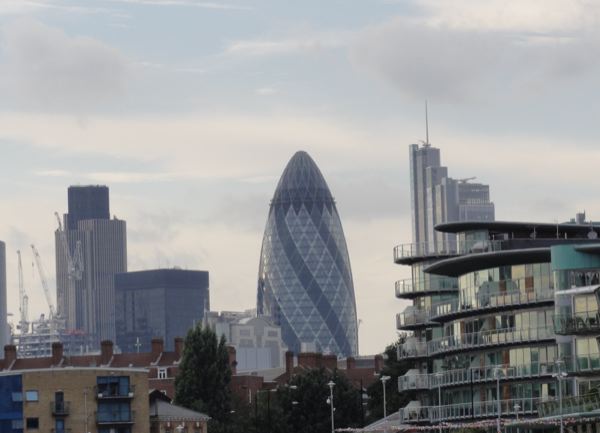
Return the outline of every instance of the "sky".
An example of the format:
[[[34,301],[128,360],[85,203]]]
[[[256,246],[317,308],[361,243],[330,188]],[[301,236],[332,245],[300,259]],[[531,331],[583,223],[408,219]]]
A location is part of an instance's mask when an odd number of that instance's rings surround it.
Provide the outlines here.
[[[361,354],[379,353],[396,338],[395,317],[408,303],[394,298],[394,281],[409,277],[409,269],[392,263],[393,246],[411,241],[408,145],[424,139],[424,100],[429,102],[430,142],[442,150],[442,161],[456,179],[473,176],[490,186],[498,220],[565,221],[584,209],[590,219],[600,220],[596,172],[600,153],[597,124],[600,112],[600,2],[584,0],[296,0],[0,0],[0,238],[7,243],[8,310],[18,316],[16,249],[22,250],[32,318],[47,310],[38,274],[31,268],[30,244],[36,244],[54,288],[54,212],[66,213],[68,185],[105,184],[110,187],[112,214],[127,221],[129,271],[174,266],[210,271],[212,310],[241,310],[255,307],[259,253],[270,200],[286,163],[297,150],[306,150],[320,167],[337,202],[348,245],[355,284]]]

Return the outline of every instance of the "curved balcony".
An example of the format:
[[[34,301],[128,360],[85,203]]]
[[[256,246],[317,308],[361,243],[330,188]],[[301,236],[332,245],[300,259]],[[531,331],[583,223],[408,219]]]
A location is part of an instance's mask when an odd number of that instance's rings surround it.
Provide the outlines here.
[[[439,326],[439,324],[430,322],[431,310],[418,309],[412,306],[407,306],[403,312],[396,315],[396,326],[398,330],[413,330],[429,326]]]
[[[596,310],[594,311],[580,312],[569,315],[555,315],[553,319],[554,323],[554,330],[556,334],[563,335],[595,335],[600,334],[600,313]]]
[[[397,346],[397,359],[414,359],[426,357],[428,356],[427,343],[426,341],[420,341],[414,338],[408,338],[405,342]]]
[[[565,397],[562,398],[562,415],[579,414],[600,410],[600,396],[597,394],[586,394],[588,395]],[[561,415],[561,403],[557,398],[539,403],[539,413],[540,417],[548,417]]]
[[[412,299],[423,296],[427,296],[439,294],[454,293],[458,292],[458,282],[456,278],[440,277],[430,277],[429,279],[413,281],[412,279],[398,280],[395,284],[395,297],[403,299]]]
[[[478,348],[510,345],[515,344],[548,340],[554,340],[554,335],[553,330],[545,327],[522,329],[513,328],[503,329],[487,330],[471,333],[466,333],[456,336],[447,336],[427,342],[427,351],[430,356],[433,355]]]
[[[451,257],[457,255],[457,246],[456,241],[449,241],[441,243],[431,242],[413,243],[397,245],[394,249],[394,262],[398,264],[403,264],[408,265],[423,260],[433,258],[442,258]]]
[[[418,401],[412,401],[405,407],[399,410],[400,418],[400,422],[412,424],[429,422],[434,423],[457,420],[489,418],[498,417],[498,401],[494,400],[487,401],[469,402],[448,405],[436,406],[421,406]],[[538,407],[543,401],[539,398],[518,398],[514,399],[500,400],[500,417],[531,416],[537,415],[538,411]]]
[[[401,392],[428,389],[430,388],[430,379],[431,375],[427,374],[420,374],[418,369],[413,369],[408,371],[405,375],[398,377],[398,391]]]
[[[459,369],[448,370],[441,372],[426,374],[419,374],[417,370],[411,370],[405,375],[399,377],[398,382],[399,392],[429,388],[434,390],[440,387],[448,387],[496,381],[496,371],[500,370],[501,374],[500,379],[501,382],[517,380],[526,380],[545,377],[549,377],[556,371],[556,365],[553,363],[530,363],[532,364],[514,365],[502,365],[482,367],[474,367]]]
[[[506,292],[499,291],[493,292],[481,293],[473,300],[465,301],[467,300],[456,299],[440,302],[432,306],[431,320],[441,322],[452,320],[457,318],[480,314],[489,311],[500,311],[509,309],[526,308],[536,305],[552,305],[554,302],[554,291],[551,289],[541,289],[527,292],[522,290]]]

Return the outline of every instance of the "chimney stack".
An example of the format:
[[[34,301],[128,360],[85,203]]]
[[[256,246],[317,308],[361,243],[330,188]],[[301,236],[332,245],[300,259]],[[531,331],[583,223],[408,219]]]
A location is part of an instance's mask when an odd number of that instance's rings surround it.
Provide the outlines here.
[[[285,362],[286,374],[288,378],[288,380],[290,379],[292,374],[293,374],[294,362],[294,353],[291,351],[286,351],[285,356]]]
[[[184,344],[184,339],[181,337],[175,337],[174,342],[174,349],[176,354],[179,360],[181,358],[183,354]]]
[[[382,355],[380,354],[379,354],[375,356],[374,361],[375,372],[378,373],[383,369],[384,360]]]
[[[103,340],[101,343],[101,347],[100,364],[103,365],[108,365],[110,362],[113,356],[113,342],[109,340]]]
[[[10,344],[4,346],[4,368],[8,368],[17,358],[17,354],[16,347],[15,345]]]
[[[53,342],[52,345],[52,365],[57,366],[60,364],[63,358],[63,344],[60,342]]]
[[[153,356],[158,357],[164,350],[164,346],[163,339],[161,338],[153,338],[151,341],[151,351]]]
[[[346,359],[346,369],[348,370],[352,370],[356,368],[356,361],[354,357],[350,356]]]

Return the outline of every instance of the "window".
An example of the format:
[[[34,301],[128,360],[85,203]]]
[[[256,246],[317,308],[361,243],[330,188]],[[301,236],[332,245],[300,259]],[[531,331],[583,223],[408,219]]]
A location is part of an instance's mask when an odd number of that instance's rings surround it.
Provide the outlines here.
[[[23,420],[21,419],[17,419],[19,420],[12,420],[12,429],[15,430],[23,429]]]
[[[28,430],[31,429],[39,429],[39,418],[26,418],[26,427]]]
[[[21,402],[23,401],[23,397],[21,392],[13,392],[12,395],[12,401],[15,402]]]
[[[159,368],[158,371],[158,378],[161,379],[166,379],[168,376],[168,372],[167,368]]]
[[[39,397],[38,392],[37,390],[27,390],[25,393],[26,397],[26,401],[31,402],[35,402],[39,401]]]
[[[97,393],[103,397],[120,396],[127,396],[131,391],[129,383],[129,376],[99,376],[97,379]]]

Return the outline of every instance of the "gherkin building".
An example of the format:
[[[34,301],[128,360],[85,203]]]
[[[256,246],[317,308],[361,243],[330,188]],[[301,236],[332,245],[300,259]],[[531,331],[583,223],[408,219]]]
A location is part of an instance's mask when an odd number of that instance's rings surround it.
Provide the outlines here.
[[[271,202],[262,244],[258,278],[257,310],[259,315],[268,316],[282,328],[282,336],[289,349],[297,353],[303,350],[315,350],[325,353],[332,353],[342,357],[358,355],[358,334],[355,297],[350,262],[343,230],[334,199],[324,178],[316,164],[306,152],[299,151],[291,158],[280,179]]]

